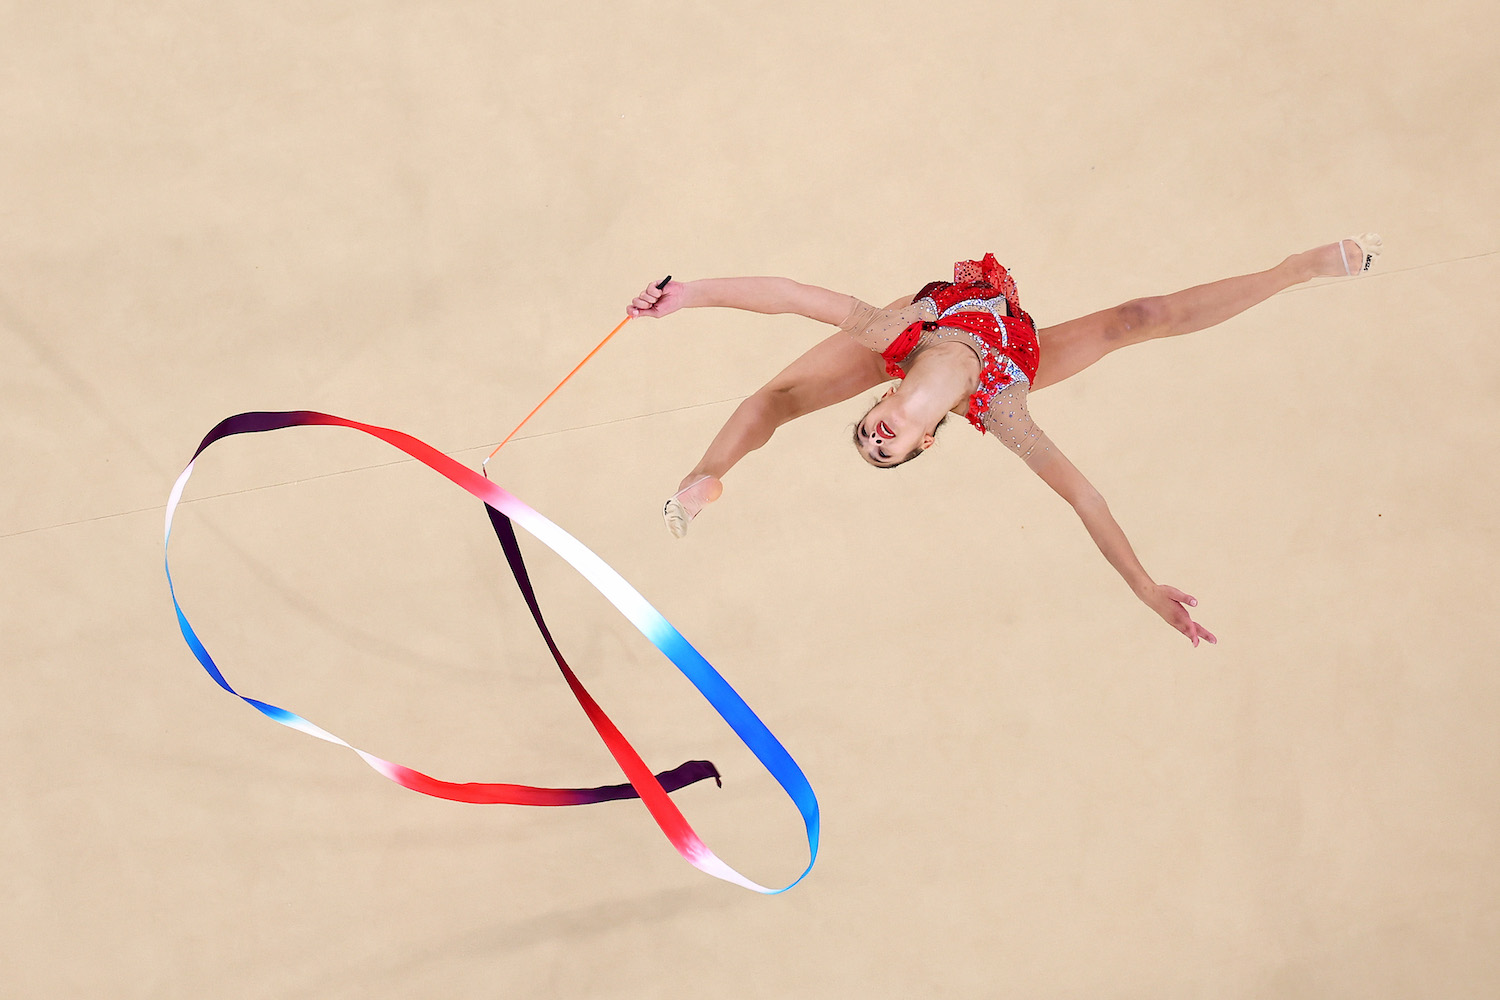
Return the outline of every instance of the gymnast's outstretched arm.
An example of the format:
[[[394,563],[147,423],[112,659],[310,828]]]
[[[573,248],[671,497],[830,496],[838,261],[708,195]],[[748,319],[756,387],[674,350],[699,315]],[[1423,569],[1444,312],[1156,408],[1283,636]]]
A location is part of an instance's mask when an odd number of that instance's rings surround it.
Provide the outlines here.
[[[651,283],[627,307],[628,315],[659,318],[683,308],[700,307],[724,307],[768,314],[795,313],[836,327],[848,317],[855,303],[851,296],[781,277],[730,277],[668,282],[665,289],[658,289]]]
[[[1140,600],[1197,646],[1200,640],[1216,643],[1216,636],[1192,619],[1188,608],[1196,605],[1196,599],[1172,586],[1157,584],[1144,569],[1124,533],[1112,515],[1102,495],[1033,422],[1028,413],[1025,382],[1017,382],[995,398],[986,417],[986,429],[1001,443],[1017,454],[1050,487],[1074,508],[1095,544]]]
[[[1143,568],[1124,533],[1113,517],[1103,497],[1065,456],[1053,448],[1032,467],[1040,477],[1072,506],[1101,552],[1143,602],[1197,646],[1201,639],[1216,644],[1216,637],[1192,618],[1188,608],[1196,605],[1196,599],[1174,587],[1155,583]]]

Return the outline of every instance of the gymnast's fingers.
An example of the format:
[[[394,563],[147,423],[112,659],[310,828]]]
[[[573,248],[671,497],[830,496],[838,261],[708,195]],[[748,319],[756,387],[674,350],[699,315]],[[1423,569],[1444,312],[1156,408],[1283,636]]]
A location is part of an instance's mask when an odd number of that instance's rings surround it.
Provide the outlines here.
[[[648,286],[642,293],[634,298],[626,311],[632,316],[638,316],[650,312],[662,294],[652,286]]]
[[[1172,599],[1188,607],[1195,607],[1197,604],[1197,599],[1174,587],[1166,586],[1164,589]]]

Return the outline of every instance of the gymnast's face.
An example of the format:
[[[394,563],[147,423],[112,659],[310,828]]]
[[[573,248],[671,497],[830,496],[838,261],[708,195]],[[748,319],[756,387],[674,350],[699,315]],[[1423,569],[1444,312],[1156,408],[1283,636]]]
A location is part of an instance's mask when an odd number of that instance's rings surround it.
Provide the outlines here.
[[[889,393],[862,417],[854,431],[854,443],[865,462],[885,469],[900,464],[915,457],[935,442],[934,436],[919,424],[905,417],[899,405]]]

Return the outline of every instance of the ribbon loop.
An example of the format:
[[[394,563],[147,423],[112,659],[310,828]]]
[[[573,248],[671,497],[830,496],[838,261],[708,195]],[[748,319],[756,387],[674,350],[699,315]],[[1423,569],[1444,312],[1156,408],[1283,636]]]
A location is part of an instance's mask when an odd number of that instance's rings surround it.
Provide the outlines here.
[[[768,895],[786,891],[806,877],[816,861],[820,826],[817,798],[801,769],[777,739],[714,667],[633,587],[578,540],[513,495],[424,442],[402,432],[314,411],[244,412],[221,421],[205,437],[173,487],[166,507],[164,557],[169,591],[183,639],[214,682],[276,722],[326,741],[350,748],[378,773],[415,792],[462,802],[540,805],[572,805],[639,797],[675,849],[694,866],[711,875]],[[592,788],[546,788],[502,783],[458,783],[443,781],[360,750],[290,711],[240,694],[229,684],[189,622],[175,594],[168,551],[174,514],[198,456],[217,441],[230,436],[314,425],[346,427],[375,437],[413,457],[483,502],[509,565],[536,624],[572,692],[630,783]],[[543,619],[514,531],[517,523],[576,569],[684,674],[783,788],[803,818],[810,854],[807,866],[797,878],[779,889],[768,888],[746,878],[718,858],[698,837],[668,793],[710,777],[719,782],[719,773],[709,761],[692,761],[655,775],[599,706],[564,659]]]

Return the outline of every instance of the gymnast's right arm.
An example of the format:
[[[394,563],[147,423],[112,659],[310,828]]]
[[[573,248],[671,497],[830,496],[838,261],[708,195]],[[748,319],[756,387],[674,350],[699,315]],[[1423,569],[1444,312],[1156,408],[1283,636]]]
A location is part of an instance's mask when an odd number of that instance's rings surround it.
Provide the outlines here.
[[[690,281],[669,281],[665,289],[658,290],[652,282],[627,307],[627,315],[659,318],[682,308],[697,307],[726,307],[767,314],[793,313],[838,327],[850,314],[855,300],[849,295],[779,277],[735,277],[702,279]]]

